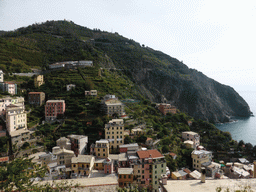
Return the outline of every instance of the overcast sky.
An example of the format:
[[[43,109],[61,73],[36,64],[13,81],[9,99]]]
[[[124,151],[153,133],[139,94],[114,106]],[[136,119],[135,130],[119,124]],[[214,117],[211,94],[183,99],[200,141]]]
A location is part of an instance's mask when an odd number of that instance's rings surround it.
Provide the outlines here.
[[[0,30],[12,30],[35,23],[45,22],[47,20],[71,20],[77,24],[93,29],[97,28],[105,31],[114,32],[157,50],[161,51],[180,60],[190,68],[194,68],[221,83],[234,87],[237,91],[246,90],[256,90],[256,71],[254,63],[255,59],[254,56],[256,41],[256,0],[191,0],[0,0]]]

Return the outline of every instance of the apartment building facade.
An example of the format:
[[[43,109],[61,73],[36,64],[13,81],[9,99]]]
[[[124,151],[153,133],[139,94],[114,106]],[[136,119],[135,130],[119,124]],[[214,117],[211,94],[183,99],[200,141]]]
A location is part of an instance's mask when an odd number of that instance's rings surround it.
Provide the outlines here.
[[[159,180],[163,178],[161,177],[166,174],[166,163],[165,158],[158,150],[154,149],[155,150],[147,150],[137,151],[137,154],[139,158],[138,161],[132,162],[131,165],[134,170],[134,175],[136,176],[137,180],[137,184],[141,187],[148,187],[153,191],[158,191],[160,186]]]
[[[102,139],[97,141],[96,142],[96,143],[91,145],[90,154],[94,155],[98,158],[108,158],[109,154],[109,141],[104,139]]]
[[[28,97],[29,104],[33,105],[40,106],[45,102],[45,93],[43,92],[29,92]]]
[[[46,102],[45,109],[45,120],[47,121],[51,121],[56,120],[58,115],[64,115],[65,111],[65,101],[63,100],[49,100]]]
[[[6,112],[6,127],[9,134],[14,131],[21,129],[27,129],[27,113],[24,108],[25,107],[19,106],[17,106],[12,104],[8,106],[7,105]]]
[[[124,124],[123,119],[113,119],[107,124],[105,124],[105,140],[106,138],[109,142],[110,149],[117,149],[118,146],[124,144]]]

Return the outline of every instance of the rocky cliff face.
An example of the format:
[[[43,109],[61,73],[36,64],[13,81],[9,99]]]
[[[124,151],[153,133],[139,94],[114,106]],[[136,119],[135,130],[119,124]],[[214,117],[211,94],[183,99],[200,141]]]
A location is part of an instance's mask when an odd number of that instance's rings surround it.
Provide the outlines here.
[[[136,83],[144,86],[148,90],[143,92],[145,96],[156,102],[160,102],[161,95],[163,95],[182,111],[187,113],[195,118],[206,120],[213,123],[220,122],[229,122],[231,116],[249,117],[251,113],[248,104],[244,100],[233,88],[219,83],[214,80],[207,77],[201,73],[188,68],[187,75],[183,75],[175,73],[169,75],[168,71],[148,70],[134,71],[133,76]]]

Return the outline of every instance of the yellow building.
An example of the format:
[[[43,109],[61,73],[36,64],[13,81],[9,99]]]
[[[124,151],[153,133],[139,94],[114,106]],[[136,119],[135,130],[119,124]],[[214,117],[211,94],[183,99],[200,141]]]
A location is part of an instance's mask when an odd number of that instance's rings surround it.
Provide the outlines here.
[[[72,157],[71,162],[72,166],[71,167],[72,173],[75,173],[79,175],[83,175],[85,176],[90,174],[93,168],[95,159],[94,156],[90,155],[79,155],[76,157]]]
[[[124,124],[123,119],[113,119],[107,124],[105,124],[105,140],[106,138],[109,142],[109,145],[110,149],[117,149],[118,146],[124,144]]]
[[[94,169],[99,170],[104,170],[104,163],[105,159],[96,159],[94,163]]]
[[[44,82],[43,75],[37,75],[34,79],[34,86],[36,87],[40,87],[43,83],[44,85]]]
[[[195,150],[191,153],[192,161],[193,168],[199,171],[201,171],[201,168],[203,163],[211,163],[212,159],[212,152],[203,150]]]
[[[107,158],[109,155],[109,141],[107,140],[102,139],[98,141],[97,140],[94,148],[94,155],[98,158]]]

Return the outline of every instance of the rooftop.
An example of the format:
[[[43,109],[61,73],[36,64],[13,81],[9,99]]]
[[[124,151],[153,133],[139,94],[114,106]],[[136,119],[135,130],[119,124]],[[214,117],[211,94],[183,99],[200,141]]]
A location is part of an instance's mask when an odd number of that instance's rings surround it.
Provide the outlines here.
[[[118,168],[118,174],[133,174],[133,168]]]
[[[197,135],[199,134],[191,131],[186,131],[188,132],[181,132],[183,133],[193,135]]]
[[[50,103],[61,102],[65,102],[65,100],[49,100],[45,103],[49,103],[52,102]]]
[[[140,159],[149,158],[160,158],[164,157],[158,150],[154,149],[153,150],[139,151],[137,151],[137,153]]]
[[[119,148],[133,147],[139,147],[137,143],[130,143],[132,144],[128,144],[120,145]]]
[[[94,159],[94,156],[92,155],[79,155],[76,157],[72,157],[71,162],[72,163],[90,163],[93,157]]]

